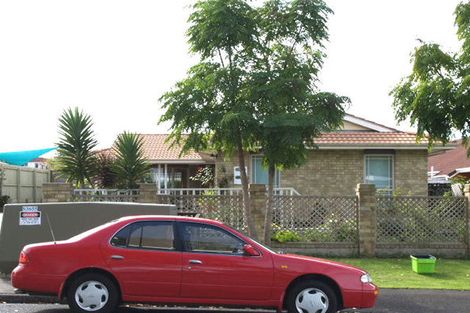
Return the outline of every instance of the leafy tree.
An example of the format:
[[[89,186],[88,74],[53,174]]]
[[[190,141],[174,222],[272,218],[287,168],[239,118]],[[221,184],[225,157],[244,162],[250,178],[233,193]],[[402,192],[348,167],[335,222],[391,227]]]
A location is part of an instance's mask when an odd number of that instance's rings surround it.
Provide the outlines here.
[[[247,151],[255,151],[262,147],[265,163],[269,168],[270,177],[269,190],[270,197],[264,238],[270,241],[271,209],[275,168],[287,168],[300,165],[306,158],[306,144],[313,144],[312,138],[322,131],[336,128],[341,122],[343,114],[342,104],[349,100],[331,93],[319,92],[316,87],[317,75],[322,63],[322,43],[327,37],[326,18],[331,11],[322,0],[309,1],[305,0],[290,1],[271,0],[258,7],[252,7],[242,0],[209,0],[197,2],[190,17],[191,25],[188,32],[189,42],[193,52],[200,54],[201,62],[190,69],[187,78],[179,82],[173,90],[161,97],[167,111],[160,121],[172,120],[172,139],[178,142],[183,138],[181,134],[190,133],[183,148],[205,149],[211,145],[229,155],[236,153],[239,162],[244,199],[245,214],[248,222],[248,233],[257,238],[251,212],[248,191],[248,181],[245,169],[245,155]]]
[[[400,82],[390,94],[395,98],[393,103],[397,121],[403,121],[408,117],[412,125],[417,125],[417,132],[420,137],[429,136],[430,147],[436,141],[449,142],[454,131],[460,131],[467,145],[470,133],[470,2],[466,1],[459,4],[455,11],[455,23],[457,27],[457,35],[462,44],[461,48],[458,52],[450,53],[444,52],[438,44],[430,43],[422,43],[415,50],[412,56],[413,69],[411,74]]]
[[[113,165],[113,172],[116,174],[119,184],[126,188],[131,189],[138,188],[138,182],[141,182],[149,171],[150,167],[143,154],[143,139],[134,133],[124,132],[118,136],[113,148],[116,158]]]
[[[253,16],[254,10],[243,0],[208,0],[196,2],[189,20],[191,25],[187,33],[188,39],[192,52],[200,55],[200,63],[190,68],[187,77],[176,84],[174,88],[162,96],[161,100],[166,111],[159,121],[172,121],[172,132],[169,139],[177,143],[183,142],[183,153],[190,149],[203,150],[211,146],[227,155],[237,154],[240,165],[245,214],[247,219],[249,236],[257,237],[251,212],[248,189],[248,180],[245,168],[245,152],[255,146],[259,132],[258,123],[255,118],[255,108],[247,101],[244,89],[247,74],[246,61],[255,44],[256,24]],[[190,134],[183,138],[184,133]]]
[[[64,176],[68,182],[72,182],[76,187],[82,187],[86,185],[93,185],[92,178],[95,171],[95,159],[92,151],[97,145],[92,128],[93,124],[91,117],[81,111],[77,108],[69,108],[63,112],[59,120],[59,137],[57,163],[57,169],[61,176]]]
[[[343,105],[349,103],[349,99],[332,93],[319,91],[316,84],[324,55],[322,43],[328,38],[326,23],[328,15],[332,12],[323,1],[295,1],[289,2],[272,0],[256,10],[256,19],[258,23],[256,40],[257,44],[253,54],[253,68],[247,88],[251,101],[257,109],[257,115],[262,130],[259,142],[263,152],[265,165],[268,169],[268,199],[264,229],[264,242],[269,243],[271,239],[272,210],[275,169],[286,169],[300,166],[307,159],[307,151],[314,146],[314,138],[324,132],[334,130],[341,126],[344,113]]]
[[[204,187],[212,187],[214,183],[214,173],[212,167],[208,166],[203,166],[205,167],[199,167],[194,175],[188,178],[192,181],[200,182],[200,184]]]

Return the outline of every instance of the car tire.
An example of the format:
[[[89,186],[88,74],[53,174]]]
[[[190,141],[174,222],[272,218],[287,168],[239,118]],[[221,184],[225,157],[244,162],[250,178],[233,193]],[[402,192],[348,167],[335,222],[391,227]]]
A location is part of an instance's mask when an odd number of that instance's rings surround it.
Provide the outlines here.
[[[287,297],[286,306],[288,313],[336,313],[338,309],[338,297],[331,286],[321,281],[305,280],[298,283],[292,288]]]
[[[118,288],[114,282],[104,275],[96,273],[88,273],[81,275],[72,281],[67,291],[67,300],[71,310],[76,313],[111,313],[116,309],[120,301]]]

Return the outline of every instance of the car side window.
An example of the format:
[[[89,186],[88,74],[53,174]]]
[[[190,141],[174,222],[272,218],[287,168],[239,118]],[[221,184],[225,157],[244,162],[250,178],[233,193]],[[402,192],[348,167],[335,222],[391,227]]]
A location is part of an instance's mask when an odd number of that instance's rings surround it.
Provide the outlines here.
[[[114,246],[121,247],[126,247],[128,243],[130,229],[132,228],[132,225],[129,225],[127,226],[119,231],[119,232],[115,234],[111,240],[111,244]]]
[[[148,249],[152,249],[175,250],[175,245],[173,223],[164,221],[160,222],[142,222],[129,225],[117,233],[111,240],[111,245],[119,247],[137,248]]]
[[[243,250],[244,242],[240,239],[224,230],[216,226],[194,223],[182,223],[182,239],[186,251],[193,252],[218,253],[220,254],[243,255]]]

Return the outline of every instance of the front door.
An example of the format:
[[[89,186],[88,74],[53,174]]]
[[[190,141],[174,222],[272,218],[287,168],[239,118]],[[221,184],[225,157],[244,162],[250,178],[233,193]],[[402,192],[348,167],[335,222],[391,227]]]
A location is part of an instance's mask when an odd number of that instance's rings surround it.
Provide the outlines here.
[[[273,275],[272,261],[269,255],[251,256],[244,256],[242,247],[245,243],[238,237],[219,227],[200,223],[186,222],[178,224],[179,233],[182,240],[184,249],[182,261],[183,269],[182,275],[181,296],[187,298],[227,299],[264,300],[270,298]]]
[[[127,226],[117,233],[112,239],[110,244],[103,248],[105,258],[109,265],[121,284],[122,291],[124,295],[149,297],[178,297],[180,291],[181,275],[182,253],[176,249],[174,231],[174,222],[168,221],[150,221],[148,222],[137,222]]]

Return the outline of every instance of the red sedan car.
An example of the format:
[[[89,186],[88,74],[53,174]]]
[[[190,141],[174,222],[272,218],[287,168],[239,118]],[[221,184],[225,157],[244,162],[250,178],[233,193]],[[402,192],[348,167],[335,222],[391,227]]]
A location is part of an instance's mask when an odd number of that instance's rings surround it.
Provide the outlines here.
[[[374,306],[379,291],[365,271],[346,265],[312,257],[276,253],[237,231],[217,221],[196,218],[163,216],[134,216],[122,218],[98,227],[64,241],[27,245],[20,254],[19,265],[13,270],[11,278],[14,287],[30,293],[51,294],[67,299],[70,307],[74,312],[111,312],[120,304],[126,302],[188,304],[275,308],[279,311],[286,310],[290,313],[331,313],[344,308],[366,308]]]

